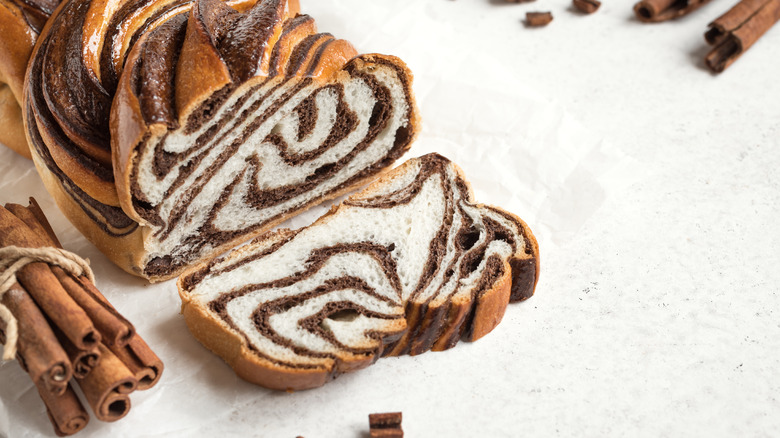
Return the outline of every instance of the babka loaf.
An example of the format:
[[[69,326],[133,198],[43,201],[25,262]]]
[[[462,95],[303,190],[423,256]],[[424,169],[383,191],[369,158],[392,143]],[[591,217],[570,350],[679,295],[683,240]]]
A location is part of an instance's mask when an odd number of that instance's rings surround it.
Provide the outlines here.
[[[250,244],[189,271],[178,282],[185,320],[195,337],[231,365],[240,377],[257,384],[278,390],[303,389],[320,386],[341,374],[368,366],[381,357],[449,349],[461,339],[473,341],[490,332],[501,320],[509,301],[521,301],[533,295],[539,271],[538,245],[524,221],[498,208],[474,203],[470,189],[459,168],[442,156],[431,154],[409,161],[351,197],[310,226],[296,231],[282,230],[261,235]]]
[[[46,21],[59,3],[59,0],[0,0],[0,60],[0,142],[23,156],[30,158],[30,153],[25,136],[20,105],[26,68],[36,40]]]
[[[34,159],[45,184],[69,219],[114,262],[129,272],[155,280],[171,278],[192,263],[235,246],[311,206],[357,188],[387,168],[408,149],[418,129],[417,112],[411,89],[412,74],[398,58],[381,55],[359,55],[349,43],[317,31],[312,17],[299,14],[298,0],[147,0],[85,1],[67,0],[53,14],[36,45],[27,78],[25,118]]]

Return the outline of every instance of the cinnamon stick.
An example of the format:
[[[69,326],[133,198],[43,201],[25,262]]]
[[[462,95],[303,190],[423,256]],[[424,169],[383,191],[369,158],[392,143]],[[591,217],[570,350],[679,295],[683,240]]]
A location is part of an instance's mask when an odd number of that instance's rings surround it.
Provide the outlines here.
[[[135,327],[112,307],[90,281],[82,277],[76,279],[59,267],[52,267],[53,272],[66,291],[82,308],[86,312],[101,335],[104,344],[125,346],[135,333]]]
[[[742,0],[730,10],[709,25],[710,29],[705,34],[706,41],[714,47],[705,59],[706,64],[715,72],[722,72],[734,62],[744,53],[767,31],[780,19],[780,0]]]
[[[73,299],[87,314],[101,335],[103,343],[108,344],[126,345],[135,332],[133,325],[121,315],[95,287],[91,282],[83,277],[77,279],[59,267],[53,265],[51,269],[65,290]],[[42,239],[45,246],[62,247],[46,218],[35,200],[30,197],[30,205],[26,207],[16,204],[7,204],[6,208],[29,227],[34,233]]]
[[[36,200],[30,196],[28,208],[19,204],[7,203],[4,207],[27,225],[37,236],[46,241],[51,245],[62,249],[62,246],[48,221]]]
[[[73,376],[79,379],[83,378],[96,367],[100,359],[99,349],[95,348],[90,350],[81,350],[74,346],[61,332],[57,331],[56,334],[62,347],[68,356],[73,370]]]
[[[3,295],[2,304],[6,306],[14,316],[18,322],[17,357],[21,366],[31,377],[34,383],[41,385],[53,394],[60,395],[64,393],[73,373],[69,358],[59,343],[55,334],[49,325],[45,317],[29,295],[17,283]],[[0,327],[5,331],[4,322],[0,321]],[[5,335],[1,341],[6,342]]]
[[[136,334],[125,347],[109,346],[112,351],[128,368],[133,374],[138,382],[138,390],[145,390],[150,388],[157,384],[162,374],[164,367],[162,362],[141,337]]]
[[[137,388],[137,380],[127,367],[104,345],[100,344],[98,348],[101,358],[98,364],[86,377],[77,380],[88,402],[96,416],[99,420],[109,422],[117,421],[126,415],[130,409],[130,403],[129,394]]]
[[[65,391],[60,395],[54,394],[41,384],[35,383],[40,396],[46,406],[47,414],[54,428],[56,435],[61,437],[75,434],[84,428],[87,424],[89,420],[89,416],[77,396],[71,385],[67,385]]]
[[[100,335],[83,309],[69,296],[46,263],[36,262],[25,265],[16,273],[17,279],[41,309],[75,346],[81,349],[86,350],[93,348],[100,342]],[[37,237],[22,221],[5,208],[0,207],[0,247],[13,246],[33,248],[45,246],[41,238]]]
[[[665,21],[683,16],[695,10],[711,0],[642,0],[635,4],[634,9],[637,19],[643,22],[660,22]]]

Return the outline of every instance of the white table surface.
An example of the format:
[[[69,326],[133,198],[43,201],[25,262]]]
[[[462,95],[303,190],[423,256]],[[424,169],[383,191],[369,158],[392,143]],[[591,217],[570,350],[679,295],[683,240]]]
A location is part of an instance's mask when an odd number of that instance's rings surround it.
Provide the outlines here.
[[[227,366],[193,339],[178,312],[180,304],[173,281],[151,286],[118,270],[67,223],[41,185],[30,162],[0,149],[0,202],[24,202],[32,194],[40,201],[66,247],[91,258],[102,290],[167,364],[161,383],[150,391],[133,394],[131,414],[112,425],[94,419],[79,436],[159,436],[366,437],[368,413],[402,410],[407,437],[692,436],[780,436],[780,60],[780,27],[771,30],[741,59],[721,75],[710,75],[701,62],[707,50],[702,36],[708,23],[731,6],[731,0],[714,0],[687,18],[657,25],[642,25],[633,18],[631,2],[605,2],[598,12],[587,17],[573,11],[568,0],[539,0],[530,4],[508,5],[499,0],[300,0],[304,11],[317,18],[320,29],[352,41],[360,51],[393,53],[404,59],[416,74],[415,86],[424,120],[424,131],[408,156],[439,150],[463,166],[481,200],[498,204],[526,218],[541,242],[542,271],[536,297],[509,307],[501,325],[483,340],[444,352],[381,360],[368,369],[342,377],[322,388],[290,394],[274,392],[240,381]],[[32,384],[15,363],[0,364],[0,436],[53,436]],[[556,19],[544,29],[527,29],[520,22],[526,11],[551,10]],[[299,226],[324,211],[320,208],[292,223]]]

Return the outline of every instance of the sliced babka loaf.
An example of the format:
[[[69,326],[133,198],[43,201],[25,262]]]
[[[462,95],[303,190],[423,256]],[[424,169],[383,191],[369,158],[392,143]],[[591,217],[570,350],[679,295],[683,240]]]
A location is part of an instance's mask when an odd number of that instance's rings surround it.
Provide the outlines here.
[[[333,198],[361,185],[388,167],[408,149],[418,129],[417,112],[411,90],[411,74],[400,60],[386,55],[359,55],[349,43],[317,31],[312,18],[298,13],[298,0],[249,0],[226,2],[215,0],[123,0],[114,2],[69,0],[53,15],[38,42],[29,74],[26,117],[34,158],[48,188],[71,221],[121,268],[156,281],[173,277],[190,264],[223,251],[328,198]]]
[[[340,374],[366,367],[383,355],[415,354],[451,348],[461,339],[473,341],[490,332],[501,321],[508,303],[532,296],[539,273],[538,247],[531,231],[521,219],[498,208],[473,203],[469,187],[458,167],[442,156],[431,154],[409,161],[340,204],[307,228],[268,233],[223,257],[217,258],[183,275],[178,282],[185,320],[196,338],[227,361],[243,379],[274,389],[302,389],[320,386]]]

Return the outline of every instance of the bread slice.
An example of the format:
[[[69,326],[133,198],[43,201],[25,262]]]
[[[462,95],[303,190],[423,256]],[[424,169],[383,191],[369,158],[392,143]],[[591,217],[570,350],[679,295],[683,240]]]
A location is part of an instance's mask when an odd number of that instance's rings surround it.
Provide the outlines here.
[[[501,320],[509,301],[521,301],[533,295],[539,271],[539,250],[532,232],[522,220],[498,208],[474,203],[469,187],[459,168],[442,156],[433,154],[410,160],[351,197],[306,228],[294,231],[285,229],[263,235],[247,245],[189,271],[177,281],[185,319],[195,337],[231,365],[240,377],[265,387],[282,390],[319,387],[340,374],[369,366],[383,355],[415,354],[451,348],[462,338],[472,342],[490,332]]]
[[[169,0],[106,2],[68,0],[56,11],[39,38],[28,77],[26,119],[34,160],[49,190],[69,219],[113,261],[129,272],[156,281],[174,277],[191,264],[234,247],[313,205],[355,189],[386,169],[408,149],[418,130],[418,116],[412,92],[412,74],[399,58],[381,55],[359,55],[350,43],[317,31],[313,18],[300,14],[297,0],[194,0]]]

